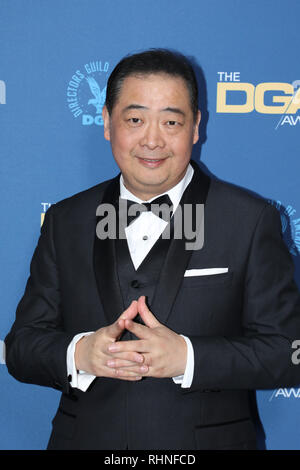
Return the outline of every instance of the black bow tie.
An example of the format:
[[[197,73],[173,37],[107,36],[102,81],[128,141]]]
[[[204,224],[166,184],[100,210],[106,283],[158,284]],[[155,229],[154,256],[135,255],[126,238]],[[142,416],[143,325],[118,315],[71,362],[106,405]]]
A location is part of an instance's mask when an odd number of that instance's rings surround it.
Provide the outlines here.
[[[171,200],[167,194],[165,194],[155,199],[149,203],[145,203],[147,202],[141,204],[134,201],[119,198],[122,201],[127,201],[127,219],[128,225],[134,221],[135,219],[139,217],[142,212],[151,211],[156,215],[166,221],[169,222],[173,212],[172,211],[173,206]],[[128,214],[130,207],[134,206],[130,212],[132,212],[132,216]]]

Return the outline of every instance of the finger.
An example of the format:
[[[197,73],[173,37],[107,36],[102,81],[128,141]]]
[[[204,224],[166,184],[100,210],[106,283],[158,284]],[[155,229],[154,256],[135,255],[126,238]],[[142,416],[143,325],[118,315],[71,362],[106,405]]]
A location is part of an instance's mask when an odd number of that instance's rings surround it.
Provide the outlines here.
[[[143,354],[138,353],[129,351],[130,352],[122,352],[111,354],[108,355],[107,360],[125,360],[132,363],[133,364],[140,363],[141,365],[144,361],[144,357]]]
[[[130,377],[141,377],[142,375],[142,373],[140,371],[136,370],[118,369],[114,368],[116,369],[107,368],[107,377],[113,378]]]
[[[138,302],[137,308],[140,315],[146,326],[150,328],[154,328],[160,326],[160,324],[153,314],[149,309],[146,304],[145,300],[145,296],[144,296],[139,297],[137,304]]]
[[[148,371],[148,367],[147,366],[143,366],[139,368],[134,368],[130,369],[126,368],[118,368],[112,369],[112,373],[114,377],[136,377],[145,375]]]
[[[144,340],[132,340],[128,341],[123,341],[115,342],[108,346],[108,349],[107,349],[109,353],[124,352],[138,352],[142,353],[145,352],[149,352],[147,344]]]
[[[134,318],[137,314],[138,313],[137,306],[137,301],[133,301],[130,305],[120,316],[113,324],[109,326],[109,332],[113,338],[116,338],[121,334],[125,327],[124,320],[125,322],[125,318]]]
[[[138,363],[134,362],[121,359],[109,359],[106,364],[108,367],[113,368],[133,367]]]
[[[141,339],[146,339],[150,337],[151,335],[151,331],[150,331],[148,326],[145,326],[132,321],[133,320],[125,320],[125,328],[136,336]]]
[[[120,315],[120,319],[124,319],[122,320],[128,319],[132,319],[138,314],[138,310],[137,306],[138,304],[136,300],[132,301],[129,307]]]
[[[121,334],[125,327],[125,320],[122,320],[118,319],[117,321],[112,324],[108,326],[108,331],[107,329],[108,336],[114,339],[118,338]]]

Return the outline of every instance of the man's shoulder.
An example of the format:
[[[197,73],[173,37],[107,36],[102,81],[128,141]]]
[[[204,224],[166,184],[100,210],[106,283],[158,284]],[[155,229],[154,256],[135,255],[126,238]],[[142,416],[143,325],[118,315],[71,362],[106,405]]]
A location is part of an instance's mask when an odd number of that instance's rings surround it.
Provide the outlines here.
[[[82,217],[86,219],[89,218],[95,218],[96,214],[96,208],[101,202],[104,193],[107,187],[114,179],[110,179],[96,185],[57,202],[52,205],[55,212],[58,216],[67,217],[69,216],[74,217]]]
[[[257,217],[267,207],[273,208],[268,199],[249,189],[244,188],[232,183],[213,178],[212,177],[209,194],[208,201],[214,208],[218,207],[222,212],[233,213],[237,216]]]

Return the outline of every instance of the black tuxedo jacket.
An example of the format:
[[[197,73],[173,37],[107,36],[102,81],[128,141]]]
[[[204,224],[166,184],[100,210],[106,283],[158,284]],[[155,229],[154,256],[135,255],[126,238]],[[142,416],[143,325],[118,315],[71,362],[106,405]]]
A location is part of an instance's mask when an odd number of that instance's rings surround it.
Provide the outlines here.
[[[152,308],[154,315],[169,328],[190,338],[194,347],[195,365],[192,387],[184,390],[170,378],[144,378],[136,383],[98,377],[85,393],[70,387],[67,375],[66,357],[67,347],[76,333],[95,330],[112,323],[124,309],[116,268],[115,240],[100,241],[95,235],[97,206],[104,201],[109,202],[114,187],[118,184],[118,177],[51,206],[46,214],[39,241],[32,260],[30,277],[17,310],[16,320],[6,339],[8,371],[18,380],[56,388],[63,392],[54,423],[48,449],[246,449],[255,447],[255,433],[249,405],[249,390],[292,386],[300,383],[299,368],[291,363],[292,341],[300,338],[300,309],[299,292],[293,280],[294,270],[292,260],[282,239],[280,217],[276,209],[266,202],[232,185],[209,178],[194,164],[195,174],[180,203],[205,203],[205,232],[203,249],[196,251],[185,251],[185,240],[172,240],[156,288]],[[229,267],[227,273],[184,278],[185,269]]]

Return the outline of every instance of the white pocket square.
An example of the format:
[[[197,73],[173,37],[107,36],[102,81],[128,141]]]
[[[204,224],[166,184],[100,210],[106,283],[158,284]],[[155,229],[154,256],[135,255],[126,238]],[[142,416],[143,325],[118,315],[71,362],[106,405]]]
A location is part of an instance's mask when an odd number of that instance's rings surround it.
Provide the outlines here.
[[[228,272],[228,268],[204,268],[202,269],[194,269],[186,270],[184,274],[184,277],[200,276],[209,275],[213,275],[220,274]]]

